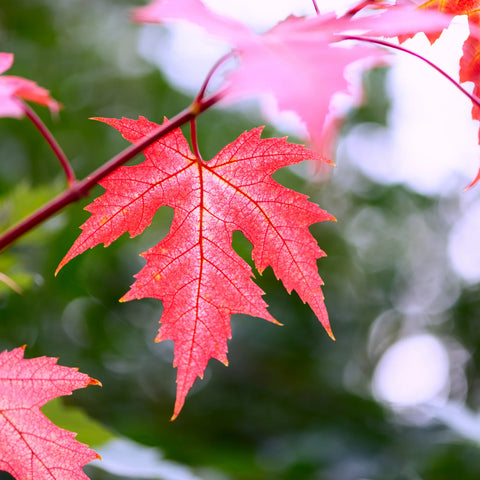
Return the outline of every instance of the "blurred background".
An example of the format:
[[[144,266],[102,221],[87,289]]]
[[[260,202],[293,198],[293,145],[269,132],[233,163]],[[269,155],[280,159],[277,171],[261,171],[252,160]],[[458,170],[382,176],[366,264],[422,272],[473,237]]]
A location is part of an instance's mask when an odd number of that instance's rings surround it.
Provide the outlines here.
[[[131,241],[126,235],[107,248],[97,247],[74,260],[55,278],[53,273],[89,215],[81,209],[102,192],[101,188],[36,229],[0,256],[0,269],[23,289],[20,295],[0,282],[0,351],[27,344],[26,357],[49,355],[102,381],[103,388],[90,387],[48,404],[43,410],[55,423],[79,433],[78,440],[89,444],[104,457],[84,468],[91,479],[222,480],[435,480],[480,478],[480,328],[480,247],[480,188],[462,192],[477,172],[480,150],[477,144],[478,124],[470,120],[470,103],[444,80],[409,58],[397,57],[392,68],[377,68],[363,76],[364,101],[349,110],[338,148],[335,169],[315,180],[310,165],[281,170],[275,177],[280,183],[306,194],[338,219],[338,223],[313,225],[311,230],[328,256],[318,262],[336,342],[330,340],[310,310],[295,294],[288,295],[269,269],[257,279],[273,316],[285,325],[281,328],[259,319],[237,315],[232,318],[233,337],[229,343],[229,368],[211,360],[203,381],[197,381],[178,420],[170,422],[174,402],[176,370],[172,368],[173,346],[168,342],[154,344],[162,303],[149,299],[119,304],[143,263],[139,255],[167,234],[173,212],[161,208],[147,232]],[[146,3],[139,0],[4,0],[0,2],[0,50],[16,54],[12,74],[34,79],[65,106],[57,120],[44,109],[35,107],[67,153],[80,179],[128,145],[114,129],[88,119],[94,116],[137,118],[139,114],[159,123],[188,106],[203,75],[218,57],[218,49],[191,29],[133,25],[127,17],[132,8]],[[0,230],[4,230],[62,190],[65,182],[54,155],[28,120],[0,119]],[[198,119],[200,148],[205,159],[211,157],[245,130],[266,122],[251,101],[234,110],[211,110]],[[227,2],[261,30],[291,13],[311,14],[311,2],[258,2]],[[455,75],[464,32],[459,25],[453,38],[441,39],[440,49],[431,49],[424,38],[414,38],[409,45],[433,58]],[[264,137],[298,131],[283,122],[267,123]],[[252,248],[240,233],[233,238],[236,251],[250,262]]]

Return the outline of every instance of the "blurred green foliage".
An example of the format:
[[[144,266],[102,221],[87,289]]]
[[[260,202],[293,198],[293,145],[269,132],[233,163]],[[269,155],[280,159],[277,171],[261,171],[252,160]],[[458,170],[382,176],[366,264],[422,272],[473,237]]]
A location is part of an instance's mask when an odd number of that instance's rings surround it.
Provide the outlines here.
[[[25,290],[21,296],[0,283],[0,347],[7,350],[27,343],[26,356],[57,356],[62,365],[74,366],[103,382],[103,388],[90,387],[64,399],[62,404],[76,407],[112,434],[162,449],[167,458],[189,466],[201,479],[276,480],[431,480],[480,478],[480,452],[477,445],[439,421],[410,422],[373,398],[369,383],[380,354],[411,324],[413,318],[397,310],[398,300],[412,282],[414,266],[409,261],[413,238],[427,249],[438,243],[444,245],[445,226],[439,211],[441,200],[417,195],[400,186],[379,186],[361,175],[347,158],[339,158],[337,170],[327,182],[311,182],[310,175],[288,169],[278,173],[278,181],[307,194],[340,221],[311,228],[328,257],[318,261],[337,344],[331,342],[308,307],[294,294],[288,295],[269,269],[258,280],[273,315],[285,326],[279,327],[257,319],[237,315],[233,319],[233,337],[229,344],[229,369],[212,360],[204,380],[196,383],[179,418],[170,424],[175,392],[175,371],[172,367],[173,347],[169,342],[154,344],[161,308],[160,302],[147,300],[118,304],[118,299],[125,293],[143,262],[138,255],[167,234],[173,212],[161,208],[148,232],[133,241],[123,237],[107,249],[98,247],[74,260],[55,279],[53,271],[79,232],[78,228],[88,216],[82,209],[101,189],[32,232],[0,256],[0,268]],[[83,178],[128,144],[112,129],[87,119],[93,116],[144,116],[157,123],[188,106],[190,99],[172,90],[156,69],[142,60],[135,51],[139,27],[128,22],[128,11],[141,0],[14,0],[0,3],[0,37],[2,49],[16,54],[11,73],[35,80],[65,105],[58,119],[51,119],[47,111],[36,108],[70,158],[79,178]],[[40,135],[27,120],[0,119],[0,227],[5,228],[61,190],[64,180],[60,167]],[[461,400],[475,411],[479,405],[480,292],[478,286],[459,285],[458,300],[439,315],[425,312],[417,327],[457,341],[470,354],[466,367],[467,387]],[[207,158],[243,131],[264,122],[254,114],[214,110],[198,119],[201,148]],[[349,116],[347,127],[364,121],[386,123],[389,102],[383,90],[386,69],[378,69],[366,78],[367,102]],[[79,420],[65,419],[58,405],[44,411],[68,429]],[[385,312],[393,313],[382,337],[375,337],[371,332]],[[251,247],[240,233],[234,239],[236,249],[249,261]],[[92,480],[121,478],[92,467],[85,467]],[[109,437],[101,433],[79,440],[101,444]],[[421,238],[412,226],[413,217],[425,226]],[[275,133],[268,127],[264,135]]]

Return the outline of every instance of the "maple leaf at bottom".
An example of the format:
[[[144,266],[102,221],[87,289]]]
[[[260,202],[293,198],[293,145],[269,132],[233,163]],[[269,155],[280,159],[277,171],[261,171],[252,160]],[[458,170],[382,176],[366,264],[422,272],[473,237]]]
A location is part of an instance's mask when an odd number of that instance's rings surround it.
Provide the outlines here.
[[[20,347],[13,350],[0,352],[0,470],[8,472],[18,480],[89,480],[82,469],[85,464],[100,457],[86,445],[75,440],[75,434],[57,427],[44,416],[40,409],[46,403],[56,397],[71,394],[73,390],[100,383],[75,369],[57,365],[57,358],[43,357],[24,359],[24,348]]]
[[[227,340],[231,337],[230,316],[236,313],[243,313],[276,322],[268,312],[262,296],[264,292],[253,282],[251,267],[232,249],[232,233],[240,230],[253,245],[252,256],[260,274],[270,265],[289,292],[295,289],[303,301],[308,303],[332,338],[316,262],[324,254],[308,230],[311,223],[335,219],[303,196],[276,183],[270,176],[280,168],[307,160],[318,160],[318,155],[302,146],[287,143],[285,139],[261,139],[261,127],[243,134],[208,162],[198,159],[192,152],[180,129],[175,130],[144,150],[146,160],[138,165],[119,168],[100,183],[107,191],[86,208],[92,215],[82,227],[83,231],[58,267],[57,271],[75,256],[100,243],[107,246],[127,231],[132,237],[141,233],[151,222],[156,210],[165,205],[174,208],[174,217],[169,234],[154,247],[142,254],[147,263],[136,276],[136,281],[121,301],[150,297],[162,300],[164,309],[157,341],[169,339],[175,342],[174,364],[177,368],[177,396],[173,418],[180,412],[187,394],[197,377],[202,377],[210,357],[227,364]],[[126,139],[135,144],[159,126],[141,117],[137,120],[99,119],[120,131]]]

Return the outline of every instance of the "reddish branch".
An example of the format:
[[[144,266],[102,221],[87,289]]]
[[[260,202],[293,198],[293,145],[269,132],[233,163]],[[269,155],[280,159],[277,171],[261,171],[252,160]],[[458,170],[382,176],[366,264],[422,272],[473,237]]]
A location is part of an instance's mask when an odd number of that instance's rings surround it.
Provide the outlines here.
[[[75,182],[72,187],[41,207],[26,218],[3,233],[0,237],[0,252],[26,233],[70,204],[88,195],[91,189],[100,181],[117,168],[133,158],[154,142],[175,129],[187,123],[219,101],[223,93],[218,93],[194,103],[171,119],[169,123],[161,126],[138,144],[128,147],[114,157],[83,180]]]

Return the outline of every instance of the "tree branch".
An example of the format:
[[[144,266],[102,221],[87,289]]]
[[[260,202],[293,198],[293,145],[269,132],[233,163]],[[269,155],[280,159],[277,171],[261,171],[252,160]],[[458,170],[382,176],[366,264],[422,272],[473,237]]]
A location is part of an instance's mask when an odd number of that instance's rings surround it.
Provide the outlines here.
[[[175,116],[166,124],[160,126],[148,136],[138,143],[125,149],[96,170],[86,178],[76,182],[67,190],[41,207],[26,218],[3,233],[0,237],[0,252],[38,225],[71,204],[88,195],[91,189],[100,181],[117,168],[133,158],[154,142],[179,127],[187,123],[201,113],[216,104],[223,97],[223,92],[219,92],[199,101],[195,100],[192,105]]]

